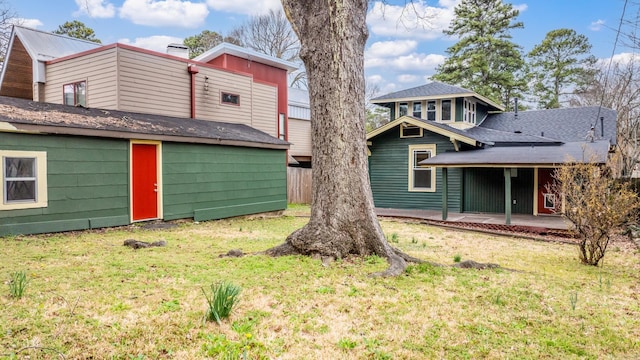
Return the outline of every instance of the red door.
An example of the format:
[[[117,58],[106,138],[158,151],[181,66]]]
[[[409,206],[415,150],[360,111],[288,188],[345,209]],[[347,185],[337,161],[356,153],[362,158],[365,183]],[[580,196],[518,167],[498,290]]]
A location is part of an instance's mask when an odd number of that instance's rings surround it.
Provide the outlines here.
[[[133,215],[132,217],[134,221],[141,220],[154,219],[158,218],[158,202],[157,169],[157,145],[149,144],[132,144],[132,208]]]
[[[551,191],[548,188],[553,181],[553,175],[554,169],[538,169],[538,193],[537,197],[538,211],[539,214],[552,214],[556,213],[556,206],[558,206],[558,200],[556,194]]]

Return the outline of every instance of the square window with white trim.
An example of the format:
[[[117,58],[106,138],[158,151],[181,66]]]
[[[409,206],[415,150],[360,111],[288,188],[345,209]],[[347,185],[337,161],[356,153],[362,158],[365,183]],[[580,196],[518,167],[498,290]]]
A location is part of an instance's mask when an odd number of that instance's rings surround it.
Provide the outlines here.
[[[408,190],[416,192],[435,192],[436,188],[435,168],[418,164],[422,161],[435,156],[436,152],[436,145],[409,145],[409,182]]]
[[[0,150],[0,157],[2,161],[2,201],[0,204],[0,210],[8,210],[47,207],[47,193],[46,152],[12,151],[8,151]]]
[[[553,193],[545,193],[544,196],[544,208],[547,209],[551,209],[551,210],[555,209],[555,194]]]

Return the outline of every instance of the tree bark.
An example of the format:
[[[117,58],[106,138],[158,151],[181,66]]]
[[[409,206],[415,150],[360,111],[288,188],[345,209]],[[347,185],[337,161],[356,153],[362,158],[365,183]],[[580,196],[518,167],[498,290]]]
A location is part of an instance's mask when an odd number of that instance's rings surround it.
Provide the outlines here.
[[[390,265],[386,271],[374,275],[391,276],[402,274],[406,266],[405,256],[389,245],[376,217],[368,174],[368,162],[366,149],[365,114],[364,48],[368,35],[366,24],[367,0],[282,0],[285,12],[301,42],[300,56],[306,65],[311,111],[313,180],[311,216],[308,224],[289,235],[284,244],[266,251],[273,256],[292,254],[317,255],[322,257],[341,258],[352,254],[363,256],[375,254],[387,259]]]

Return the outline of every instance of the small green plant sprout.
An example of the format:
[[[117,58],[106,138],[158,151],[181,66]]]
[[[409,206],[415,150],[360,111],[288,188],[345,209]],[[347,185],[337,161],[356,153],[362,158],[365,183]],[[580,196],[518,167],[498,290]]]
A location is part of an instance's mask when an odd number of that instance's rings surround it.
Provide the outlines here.
[[[461,255],[457,254],[454,257],[454,261],[455,263],[459,263],[461,260]]]
[[[390,242],[391,241],[393,243],[397,243],[399,242],[399,238],[397,232],[396,234],[395,232],[391,234]]]
[[[26,289],[29,280],[25,271],[18,271],[10,274],[9,284],[9,291],[10,297],[17,299],[22,298]]]
[[[611,280],[607,277],[608,278],[604,279],[602,273],[599,273],[598,278],[599,276],[599,282],[600,290],[603,290],[603,286],[605,286],[606,284],[606,288],[609,289],[611,288]]]
[[[345,338],[341,338],[338,342],[338,347],[341,349],[345,350],[349,350],[353,349],[357,346],[357,342],[353,340]]]
[[[316,291],[317,293],[322,294],[333,294],[335,293],[335,289],[332,287],[324,286],[320,286]]]
[[[206,314],[206,319],[209,321],[215,321],[220,325],[222,320],[228,318],[233,308],[239,301],[239,295],[241,291],[241,287],[235,285],[229,282],[223,281],[221,282],[215,283],[210,286],[210,294],[207,293],[203,287],[202,290],[206,299],[208,306]]]
[[[414,237],[411,238],[411,243],[413,244],[417,244],[418,242],[418,240]]]
[[[572,292],[569,297],[570,301],[570,304],[573,311],[575,311],[577,302],[578,300],[578,296],[577,292]]]

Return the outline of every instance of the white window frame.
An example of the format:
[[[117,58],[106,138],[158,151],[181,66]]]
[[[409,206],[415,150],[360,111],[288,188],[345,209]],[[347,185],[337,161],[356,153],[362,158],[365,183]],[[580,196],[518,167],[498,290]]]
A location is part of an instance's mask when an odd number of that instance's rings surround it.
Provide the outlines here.
[[[437,115],[438,112],[437,111],[438,106],[437,101],[433,100],[430,100],[426,102],[425,110],[426,116],[425,120],[426,119],[432,121],[436,121],[438,120]],[[433,104],[433,109],[431,110],[429,110],[429,104]],[[429,114],[433,114],[433,119],[429,119]]]
[[[0,150],[0,169],[2,172],[0,176],[2,183],[1,189],[2,193],[0,204],[0,211],[5,210],[14,210],[48,207],[47,182],[47,157],[46,152],[40,151],[26,151]],[[7,202],[7,182],[10,178],[6,178],[6,158],[31,158],[35,159],[35,175],[34,179],[36,183],[35,188],[35,200],[16,201]],[[22,179],[20,178],[11,178],[14,181]],[[32,177],[24,180],[32,181]]]
[[[543,204],[545,209],[555,210],[556,206],[556,195],[553,193],[545,193],[543,194],[544,198],[544,204]]]
[[[409,114],[409,102],[399,102],[397,106],[397,114],[396,118],[401,118],[399,117],[405,116]],[[403,115],[402,116],[400,108],[401,110],[402,105],[406,105],[406,113]]]
[[[400,138],[419,138],[423,137],[423,128],[405,123],[402,123],[400,127]],[[417,129],[415,128],[419,129],[419,133],[417,135],[405,134],[405,130],[412,129],[410,130]]]
[[[469,99],[465,98],[463,102],[463,122],[466,122],[472,124],[476,124],[476,101]]]
[[[412,105],[412,115],[413,117],[422,118],[423,113],[423,109],[422,102],[413,102]],[[418,116],[416,116],[416,106],[420,107],[419,108],[418,112]]]
[[[455,105],[455,101],[452,99],[442,99],[440,102],[440,120],[443,122],[453,122],[455,119],[455,109],[454,111]],[[450,119],[444,119],[444,111],[443,107],[447,101],[450,105],[450,109],[449,111],[450,115]]]
[[[426,167],[416,164],[416,152],[421,152],[426,151],[430,153],[430,157],[436,156],[436,144],[422,144],[418,145],[409,145],[408,152],[408,192],[436,192],[436,167]],[[431,170],[431,187],[414,187],[414,171],[426,171]]]

